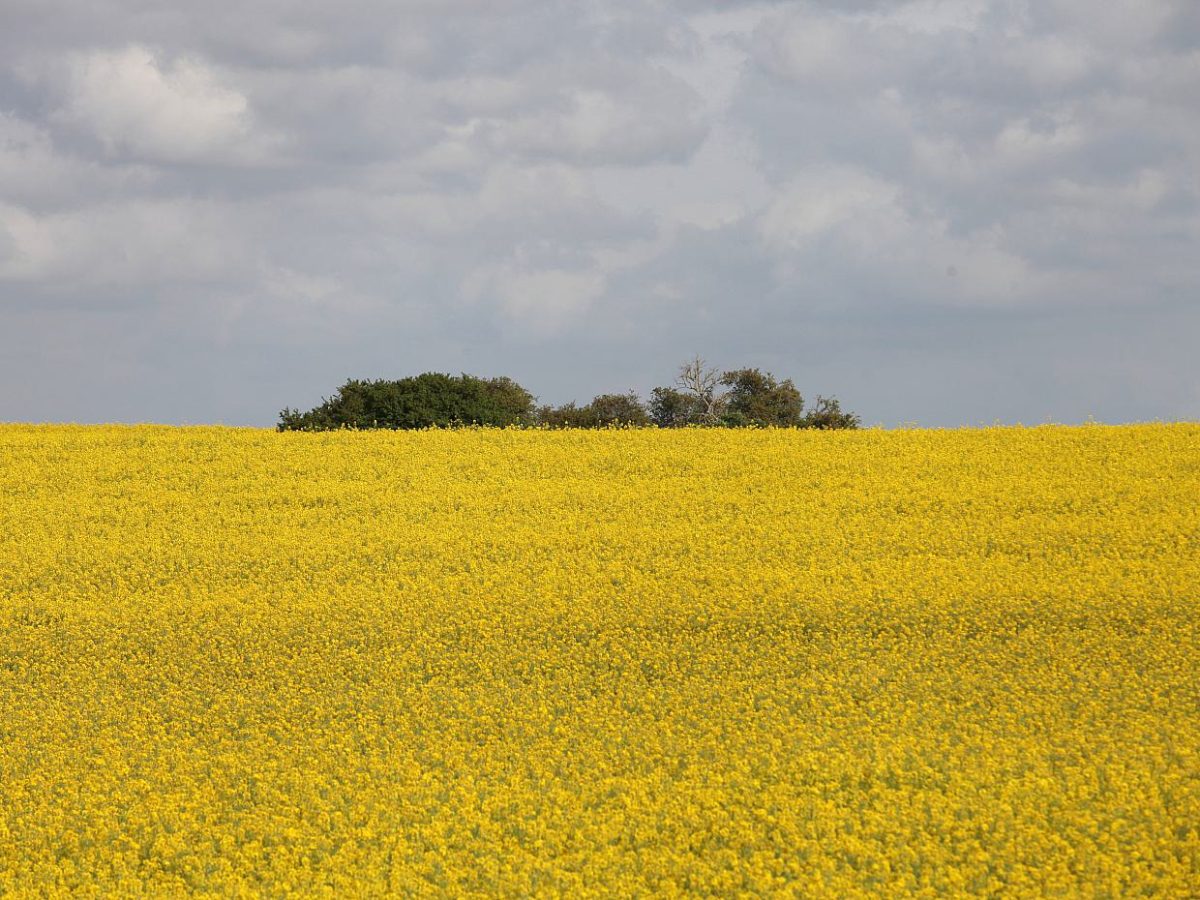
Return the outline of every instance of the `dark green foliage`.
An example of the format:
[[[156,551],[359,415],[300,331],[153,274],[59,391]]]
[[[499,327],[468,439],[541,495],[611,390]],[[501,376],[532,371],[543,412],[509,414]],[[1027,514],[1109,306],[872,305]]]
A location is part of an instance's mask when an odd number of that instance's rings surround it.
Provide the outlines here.
[[[656,426],[664,428],[682,427],[691,424],[699,424],[703,410],[702,405],[699,399],[675,388],[667,387],[656,387],[652,392],[648,411],[651,419]]]
[[[558,407],[544,406],[537,410],[537,423],[552,428],[595,428],[613,425],[627,425],[642,426],[650,424],[650,419],[644,406],[634,392],[623,394],[606,394],[595,397],[588,405],[581,407],[572,402]]]
[[[858,429],[861,425],[861,420],[859,416],[842,411],[838,401],[833,398],[826,398],[818,396],[815,408],[805,415],[801,423],[801,427],[826,430],[843,429]]]
[[[624,394],[605,394],[595,397],[587,408],[590,412],[596,426],[601,427],[608,425],[628,425],[643,426],[649,424],[650,420],[645,407],[634,391]]]
[[[505,376],[486,379],[473,379],[483,384],[487,399],[486,408],[480,418],[472,421],[482,425],[489,424],[499,425],[526,424],[532,423],[534,396],[513,380]],[[463,375],[464,380],[472,377]]]
[[[586,428],[594,425],[587,407],[578,407],[573,401],[564,405],[557,407],[546,405],[538,408],[535,417],[538,424],[552,428]]]
[[[471,424],[501,426],[531,422],[533,418],[533,397],[509,378],[484,379],[469,375],[453,376],[436,372],[397,380],[348,380],[334,396],[308,412],[286,409],[280,413],[279,430],[305,430],[316,431],[343,428],[361,429],[366,428],[404,429]]]
[[[599,395],[582,408],[573,403],[534,409],[532,395],[508,377],[485,379],[469,375],[453,376],[433,372],[397,380],[349,380],[334,395],[307,412],[286,408],[280,414],[278,429],[318,431],[346,428],[406,429],[476,424],[489,426],[536,425],[552,428],[597,428],[616,425],[655,426],[666,428],[693,426],[738,427],[790,427],[824,429],[852,429],[860,427],[860,417],[841,410],[837,399],[818,397],[815,407],[805,414],[803,397],[789,378],[778,382],[771,374],[752,367],[719,373],[697,357],[680,368],[675,386],[654,388],[649,404],[643,404],[635,392]]]
[[[860,427],[859,417],[842,411],[836,399],[818,397],[816,408],[805,415],[803,397],[789,378],[778,382],[771,373],[752,368],[729,370],[717,376],[717,370],[708,368],[703,359],[697,357],[681,366],[675,387],[659,387],[654,389],[648,411],[653,424],[666,428],[702,425],[732,427],[789,427],[831,429],[851,429]],[[718,393],[718,386],[726,388],[723,393]]]
[[[797,427],[803,424],[803,398],[789,378],[778,383],[770,373],[764,373],[755,367],[724,372],[719,382],[729,389],[724,396],[724,410],[721,419],[723,424],[733,427],[756,426]]]

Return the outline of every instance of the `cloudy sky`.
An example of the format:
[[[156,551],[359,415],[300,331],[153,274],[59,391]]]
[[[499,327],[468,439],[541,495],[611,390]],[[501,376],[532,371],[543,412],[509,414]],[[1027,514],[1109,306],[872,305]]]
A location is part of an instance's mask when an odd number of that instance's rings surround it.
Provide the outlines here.
[[[397,377],[429,370],[513,376],[547,403],[669,383],[679,363],[696,352],[722,366],[757,366],[794,379],[806,396],[831,393],[873,425],[1200,418],[1200,5],[1193,0],[860,0],[756,3],[652,0],[0,0],[0,420],[218,422],[271,426],[281,406],[312,406],[348,377]]]

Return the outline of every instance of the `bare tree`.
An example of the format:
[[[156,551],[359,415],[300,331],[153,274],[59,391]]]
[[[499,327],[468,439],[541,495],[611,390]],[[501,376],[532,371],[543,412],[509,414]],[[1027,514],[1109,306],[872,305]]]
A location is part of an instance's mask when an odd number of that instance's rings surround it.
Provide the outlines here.
[[[726,399],[724,395],[716,393],[721,381],[721,374],[717,368],[708,367],[704,359],[698,355],[680,367],[676,385],[680,390],[694,399],[701,424],[717,424],[725,407]]]

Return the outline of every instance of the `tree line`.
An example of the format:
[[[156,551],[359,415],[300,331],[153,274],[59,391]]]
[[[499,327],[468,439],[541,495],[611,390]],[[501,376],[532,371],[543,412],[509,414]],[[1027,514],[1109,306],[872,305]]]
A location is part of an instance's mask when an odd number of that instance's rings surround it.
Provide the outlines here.
[[[852,429],[860,427],[860,417],[842,410],[837,399],[819,396],[809,409],[791,379],[777,380],[771,373],[752,368],[721,371],[697,357],[681,366],[673,385],[654,388],[645,403],[635,392],[598,395],[585,405],[537,405],[533,395],[511,379],[428,373],[395,380],[348,380],[334,395],[308,411],[286,408],[280,412],[278,430],[407,429],[469,425],[562,428],[599,428],[616,426],[699,427],[787,427],[825,429]]]

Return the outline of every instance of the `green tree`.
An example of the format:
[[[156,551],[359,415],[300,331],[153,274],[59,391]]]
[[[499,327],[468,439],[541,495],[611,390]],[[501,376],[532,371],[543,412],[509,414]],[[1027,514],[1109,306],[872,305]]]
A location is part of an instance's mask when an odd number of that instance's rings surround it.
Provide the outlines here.
[[[560,406],[545,405],[537,409],[535,418],[538,424],[553,428],[580,428],[593,427],[592,417],[587,407],[579,407],[573,401]]]
[[[651,420],[660,427],[683,427],[689,425],[720,425],[724,407],[724,396],[718,392],[720,377],[717,369],[708,366],[701,357],[697,356],[680,367],[674,384],[669,387],[658,387],[653,390],[648,410]]]
[[[612,425],[648,425],[650,420],[645,407],[634,391],[623,394],[600,394],[587,405],[579,408],[573,401],[558,407],[544,406],[538,409],[536,417],[538,423],[553,428],[597,428]]]
[[[728,388],[724,398],[723,424],[735,427],[742,426],[761,426],[794,427],[803,424],[803,398],[789,378],[779,382],[769,373],[764,373],[755,367],[724,372],[719,382]]]
[[[718,373],[697,356],[680,367],[674,386],[654,388],[649,403],[644,405],[635,392],[599,395],[582,408],[573,402],[557,407],[546,405],[535,410],[532,395],[512,379],[429,373],[397,380],[348,380],[334,395],[307,412],[285,407],[279,416],[278,430],[312,430],[384,428],[401,429],[473,424],[499,426],[536,423],[553,428],[595,428],[615,424],[641,425],[654,424],[665,429],[695,425],[736,427],[765,426],[828,429],[858,429],[860,417],[842,410],[836,398],[818,397],[815,408],[805,414],[803,398],[790,379],[778,380],[770,373],[752,367]]]
[[[650,419],[646,409],[637,394],[632,391],[624,394],[602,394],[594,398],[587,408],[596,427],[616,424],[642,426],[649,424]]]
[[[818,396],[815,407],[802,418],[801,427],[825,430],[850,429],[857,429],[861,427],[861,420],[859,416],[841,410],[839,402],[835,399]]]
[[[280,413],[279,430],[325,430],[341,428],[371,428],[402,429],[471,424],[501,426],[533,421],[533,396],[509,377],[484,379],[464,374],[458,377],[437,373],[426,374],[395,380],[348,380],[335,394],[307,413],[287,408]]]
[[[655,387],[652,392],[648,410],[651,421],[660,428],[675,428],[698,423],[700,419],[700,408],[695,398],[673,387]]]

